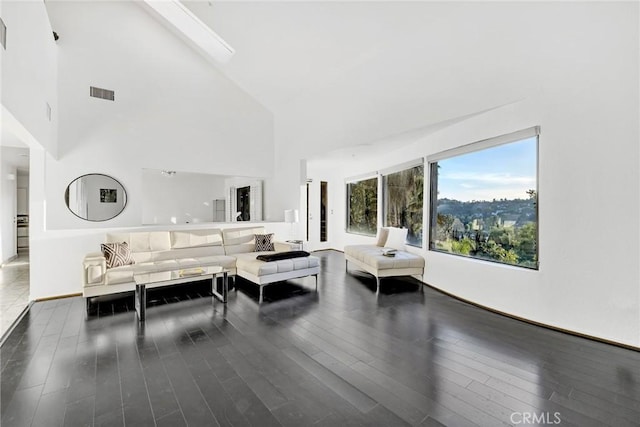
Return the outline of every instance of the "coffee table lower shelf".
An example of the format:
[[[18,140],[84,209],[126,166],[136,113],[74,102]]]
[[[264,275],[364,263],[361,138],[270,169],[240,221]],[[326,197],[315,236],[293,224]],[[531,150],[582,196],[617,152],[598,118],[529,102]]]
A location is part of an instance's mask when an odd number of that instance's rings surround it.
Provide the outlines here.
[[[200,280],[210,279],[212,296],[224,303],[227,303],[228,289],[228,270],[218,267],[209,267],[205,268],[192,270],[175,270],[171,271],[139,274],[134,276],[135,284],[135,308],[139,322],[144,322],[146,318],[147,288],[152,288],[175,285]],[[217,287],[217,279],[220,274],[223,278],[222,293],[218,292]]]

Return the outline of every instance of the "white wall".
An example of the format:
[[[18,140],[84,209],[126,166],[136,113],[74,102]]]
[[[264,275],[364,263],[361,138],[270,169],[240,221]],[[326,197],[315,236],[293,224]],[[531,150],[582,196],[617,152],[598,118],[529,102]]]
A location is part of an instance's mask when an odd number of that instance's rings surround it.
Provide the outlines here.
[[[80,261],[86,252],[95,251],[105,231],[139,226],[142,217],[141,168],[268,177],[266,193],[275,202],[268,205],[267,219],[281,219],[283,210],[300,204],[300,159],[308,160],[352,138],[349,131],[339,135],[339,126],[322,133],[323,121],[350,120],[349,109],[331,109],[340,105],[340,99],[321,96],[311,110],[300,108],[299,116],[278,116],[274,142],[274,121],[271,114],[209,63],[184,47],[185,46],[142,11],[137,5],[122,2],[47,2],[54,28],[62,37],[54,46],[41,2],[2,2],[2,17],[9,28],[8,45],[23,31],[29,35],[20,53],[3,52],[3,107],[13,112],[49,153],[31,146],[31,188],[30,188],[32,250],[31,299],[80,292]],[[449,84],[443,96],[465,102],[471,95],[501,89],[500,79],[485,86],[484,74],[492,74],[492,61],[513,51],[517,61],[503,75],[515,75],[512,93],[525,100],[469,119],[416,141],[412,144],[365,161],[347,159],[341,170],[338,165],[322,166],[333,171],[316,173],[328,177],[336,208],[345,202],[343,177],[367,172],[453,147],[540,124],[540,267],[538,273],[422,251],[428,262],[425,279],[429,284],[486,306],[551,325],[640,347],[638,117],[638,4],[632,3],[519,3],[496,15],[514,30],[503,35],[496,31],[493,38],[506,41],[508,46],[496,46],[489,56],[479,58],[478,74],[461,69],[452,74],[480,92],[456,90]],[[97,229],[66,211],[63,195],[66,187],[76,177],[91,172],[111,174],[126,187],[131,203],[122,215]],[[329,239],[344,244],[363,240],[344,234],[344,212],[334,210]],[[116,90],[116,103],[88,97],[88,86],[93,85]],[[53,99],[54,125],[48,125],[36,117],[44,116],[44,99]],[[417,125],[410,119],[404,127],[396,122],[377,127],[381,131],[409,130]],[[58,54],[59,108],[55,104],[55,89],[48,82],[55,81],[55,54]],[[56,111],[60,116],[59,146],[50,130],[54,126]],[[382,85],[397,75],[368,75]],[[487,107],[479,98],[465,105],[478,107],[467,112],[479,111]],[[353,139],[361,143],[362,135],[377,139],[386,135],[366,131]],[[469,38],[479,27],[480,19],[469,22]],[[414,80],[416,88],[440,82]],[[437,116],[440,120],[453,119],[461,113]],[[426,112],[424,127],[433,123]],[[67,255],[60,261],[58,255],[63,247]],[[18,94],[27,94],[23,104]]]
[[[208,62],[190,49],[132,2],[47,2],[51,25],[47,19],[43,2],[3,2],[2,17],[8,25],[8,45],[17,46],[19,30],[26,34],[19,56],[9,56],[9,49],[3,53],[3,89],[10,87],[27,95],[38,93],[40,98],[23,105],[16,94],[3,94],[3,115],[15,111],[16,133],[25,136],[31,149],[30,167],[31,299],[81,292],[81,260],[85,253],[97,250],[106,230],[139,228],[142,220],[141,170],[145,168],[177,170],[228,175],[269,176],[273,173],[273,149],[273,115]],[[98,225],[81,220],[69,212],[64,202],[64,192],[69,182],[86,173],[104,173],[118,179],[128,191],[129,204],[121,216]],[[53,134],[60,143],[57,149],[45,126],[29,114],[44,114],[44,98],[50,82],[61,94],[59,132],[55,133],[56,102],[52,102],[54,117]],[[115,103],[88,97],[89,85],[116,90]],[[53,45],[51,27],[59,33],[60,39]]]
[[[208,222],[213,222],[213,200],[220,199],[225,199],[225,176],[177,172],[174,176],[161,175],[160,171],[144,169],[142,173],[143,215],[142,224],[178,224]]]
[[[610,8],[603,5],[582,9],[575,19],[550,22],[538,36],[541,44],[537,54],[545,59],[535,71],[541,88],[527,99],[471,118],[416,140],[410,145],[394,149],[394,139],[388,139],[389,153],[359,158],[344,157],[341,162],[332,161],[334,170],[341,163],[341,176],[332,187],[338,200],[345,200],[344,178],[377,170],[462,145],[537,125],[542,127],[539,149],[539,272],[410,248],[426,258],[425,283],[496,310],[553,326],[634,346],[640,346],[640,273],[637,266],[640,255],[640,196],[638,68],[638,5],[629,3]],[[343,219],[333,232],[342,236],[334,241],[337,246],[375,240],[344,233],[344,210],[340,215]],[[309,170],[312,174],[324,166],[310,162]]]
[[[126,209],[120,216],[101,225],[105,227],[137,226],[142,222],[144,194],[140,175],[143,168],[217,174],[221,175],[270,176],[273,172],[273,153],[273,115],[197,53],[193,51],[133,2],[54,2],[47,5],[54,27],[60,30],[59,51],[60,135],[59,160],[47,161],[47,224],[49,229],[93,228],[97,225],[76,218],[68,212],[62,196],[67,185],[75,178],[86,173],[102,173],[113,176],[126,188],[129,202]],[[115,90],[115,102],[88,97],[91,85]]]
[[[51,253],[45,251],[40,243],[44,235],[46,206],[45,187],[45,157],[53,158],[57,153],[57,127],[58,121],[57,84],[57,47],[53,40],[52,31],[47,15],[44,2],[2,1],[0,5],[0,14],[7,27],[7,50],[0,49],[0,57],[2,64],[2,82],[0,86],[2,105],[1,124],[4,136],[6,131],[30,148],[30,174],[29,197],[30,219],[30,281],[46,287],[49,280],[45,266],[39,261],[51,257]],[[51,121],[46,117],[46,103],[51,106]],[[2,212],[3,223],[7,214]]]
[[[7,50],[0,48],[1,76],[1,102],[44,148],[55,156],[57,151],[57,65],[57,51],[44,3],[36,1],[8,1],[0,2],[0,15],[7,28]],[[52,118],[50,122],[45,112],[47,102],[52,108]]]

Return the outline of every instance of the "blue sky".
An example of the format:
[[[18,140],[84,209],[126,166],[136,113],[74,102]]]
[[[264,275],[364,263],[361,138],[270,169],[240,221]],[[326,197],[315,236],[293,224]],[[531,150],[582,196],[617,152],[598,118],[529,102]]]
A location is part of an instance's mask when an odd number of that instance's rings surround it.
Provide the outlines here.
[[[536,189],[536,137],[491,148],[439,161],[439,198],[447,198],[463,201],[480,200],[528,198],[526,191],[530,189]]]

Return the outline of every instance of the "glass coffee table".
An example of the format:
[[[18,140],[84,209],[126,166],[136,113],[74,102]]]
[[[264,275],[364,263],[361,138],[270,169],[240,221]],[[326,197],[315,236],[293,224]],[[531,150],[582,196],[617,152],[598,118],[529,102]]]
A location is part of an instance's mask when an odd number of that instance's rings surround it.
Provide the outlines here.
[[[228,270],[216,265],[212,267],[205,267],[187,268],[157,272],[139,273],[133,276],[136,285],[135,292],[135,307],[139,321],[145,321],[146,315],[146,289],[174,285],[196,281],[210,279],[211,281],[211,293],[223,303],[227,303],[228,287]],[[223,285],[222,294],[217,291],[216,280],[221,274],[223,278]]]

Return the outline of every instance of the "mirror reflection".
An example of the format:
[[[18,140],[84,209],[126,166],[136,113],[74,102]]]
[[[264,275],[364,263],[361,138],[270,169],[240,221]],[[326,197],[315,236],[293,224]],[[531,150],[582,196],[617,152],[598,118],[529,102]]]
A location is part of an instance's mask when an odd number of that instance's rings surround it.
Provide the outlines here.
[[[142,169],[142,224],[177,224],[211,222],[263,221],[263,180],[258,178],[230,176],[168,170]]]
[[[101,174],[88,174],[77,178],[69,184],[65,192],[65,201],[67,206],[72,213],[80,218],[90,221],[107,221],[119,215],[125,208],[127,201],[127,196],[124,187],[115,179],[107,175]]]

